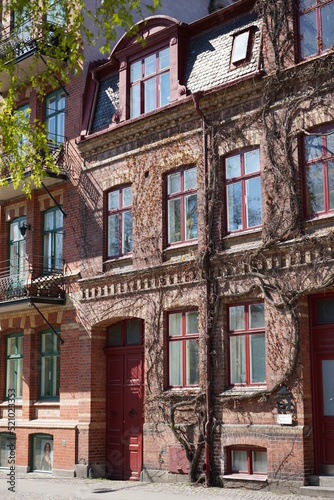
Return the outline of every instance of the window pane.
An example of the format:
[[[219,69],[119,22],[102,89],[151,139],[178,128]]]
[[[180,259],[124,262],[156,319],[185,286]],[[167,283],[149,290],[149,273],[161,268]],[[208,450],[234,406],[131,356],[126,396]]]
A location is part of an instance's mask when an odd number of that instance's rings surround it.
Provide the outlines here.
[[[17,337],[17,354],[19,355],[23,355],[23,349],[24,339],[23,335]]]
[[[126,344],[129,345],[139,345],[141,342],[140,320],[137,320],[133,319],[135,320],[130,320],[126,322]]]
[[[317,53],[317,39],[316,16],[316,12],[315,10],[301,16],[300,17],[300,29],[301,51],[301,57],[304,58],[312,55]]]
[[[262,303],[260,304],[251,304],[249,307],[249,328],[264,328],[264,304]]]
[[[182,313],[174,313],[169,315],[169,336],[181,336],[182,334]]]
[[[325,299],[321,300],[318,300],[316,304],[317,310],[317,324],[319,324],[334,323],[334,299]]]
[[[193,195],[185,197],[185,239],[188,240],[192,239],[197,238],[198,232],[197,209],[197,195]]]
[[[328,164],[328,175],[329,195],[329,209],[333,209],[334,207],[334,161],[329,161]]]
[[[247,451],[232,450],[232,472],[237,472],[241,471],[244,472],[248,472]]]
[[[323,50],[331,48],[334,44],[334,32],[333,28],[334,8],[334,3],[329,3],[321,8],[321,14],[322,32]]]
[[[43,436],[39,436],[35,435],[37,436],[32,436],[32,470],[52,471],[53,461],[53,437],[45,435]]]
[[[51,333],[44,333],[42,336],[42,353],[50,353],[52,350],[52,340]]]
[[[242,216],[241,193],[241,182],[236,182],[238,183],[231,184],[227,186],[227,211],[228,231],[232,231],[242,229]]]
[[[172,174],[168,176],[168,194],[171,194],[182,191],[181,190],[181,175],[178,171],[178,173]]]
[[[256,473],[267,473],[267,452],[261,451],[253,451],[252,454],[253,472]]]
[[[47,116],[56,112],[57,108],[56,100],[56,96],[51,96],[53,97],[47,98],[46,103],[46,112]]]
[[[53,234],[49,233],[44,236],[44,240],[43,244],[44,244],[43,250],[44,252],[43,263],[44,271],[50,271],[52,266],[52,235]]]
[[[156,73],[156,54],[152,54],[152,55],[145,58],[144,61],[144,75],[145,77],[151,74]]]
[[[247,52],[248,43],[249,35],[249,31],[245,32],[235,36],[233,44],[232,57],[232,63],[234,63],[242,60],[246,58]]]
[[[7,359],[7,363],[6,384],[6,397],[8,397],[8,393],[9,389],[13,389],[13,387],[16,391],[16,386],[15,382],[16,378],[16,364],[17,360],[15,359]]]
[[[307,184],[306,188],[307,192],[307,212],[312,213],[319,212],[324,210],[324,197],[323,174],[323,167],[321,163],[317,163],[309,166],[306,169],[306,174]]]
[[[22,398],[23,375],[23,359],[22,357],[16,360],[16,367],[17,371],[16,376],[16,397],[18,398]]]
[[[12,459],[13,457],[11,453],[11,444],[15,439],[16,441],[16,436],[11,434],[1,433],[0,436],[0,467],[4,467],[9,468],[12,464]]]
[[[63,112],[62,112],[57,115],[57,130],[56,143],[58,144],[62,144],[64,143],[65,129],[65,116]]]
[[[60,378],[60,356],[58,355],[53,357],[53,379],[52,396],[55,397],[59,396]]]
[[[159,70],[169,67],[170,63],[170,49],[168,48],[165,49],[160,51],[159,54]]]
[[[233,306],[229,308],[229,330],[231,331],[240,330],[244,330],[245,328],[244,313],[244,306]]]
[[[322,370],[323,392],[323,410],[324,416],[329,416],[334,417],[334,404],[333,391],[334,369],[334,360],[322,360]]]
[[[194,334],[198,333],[199,329],[198,328],[198,315],[197,311],[192,311],[194,312],[187,312],[186,315],[186,334]]]
[[[123,213],[122,222],[122,253],[124,254],[132,251],[133,246],[132,243],[132,211],[128,211]]]
[[[246,223],[247,227],[251,227],[259,225],[262,223],[261,197],[261,186],[260,177],[256,177],[245,182],[246,192]]]
[[[145,113],[153,110],[156,109],[156,77],[154,77],[144,82],[144,109]]]
[[[44,215],[44,230],[46,231],[50,231],[54,229],[54,212],[52,211],[47,211]]]
[[[241,166],[240,155],[237,155],[226,159],[226,179],[230,179],[241,175]]]
[[[306,136],[304,141],[305,147],[305,155],[306,161],[308,161],[322,156],[322,141],[321,136],[312,135],[310,136]]]
[[[241,336],[236,336],[230,337],[230,376],[232,384],[239,383],[246,383],[245,358],[245,336],[243,335]]]
[[[198,340],[190,340],[186,342],[186,385],[195,385],[199,383],[199,355]]]
[[[108,217],[108,256],[112,256],[119,255],[119,216],[120,215],[116,214]]]
[[[248,174],[255,172],[260,170],[260,153],[258,149],[257,150],[251,151],[244,154],[245,173]]]
[[[118,191],[113,191],[108,194],[108,210],[110,211],[115,209],[119,209],[119,191],[117,190]]]
[[[63,213],[59,210],[57,208],[56,213],[56,228],[59,229],[63,227]]]
[[[170,75],[169,71],[168,71],[159,76],[159,106],[163,106],[169,104],[170,100]]]
[[[60,270],[62,269],[62,265],[63,241],[63,237],[62,233],[56,233],[55,236],[55,259],[54,266],[56,270]]]
[[[137,61],[137,62],[131,64],[130,69],[130,83],[132,83],[136,81],[141,79],[141,61]]]
[[[52,396],[51,389],[51,369],[52,357],[50,356],[43,356],[41,362],[41,396],[50,397]]]
[[[122,344],[122,324],[120,323],[116,323],[118,324],[113,325],[108,328],[108,346],[121,346]]]
[[[197,187],[196,168],[192,168],[184,171],[184,190],[186,190],[193,189]]]
[[[326,154],[334,154],[334,133],[331,133],[331,134],[327,136],[327,145]]]
[[[179,386],[183,385],[182,382],[182,342],[169,342],[169,382],[170,386]]]
[[[16,343],[16,337],[8,337],[7,340],[7,356],[11,355],[15,355],[17,354]]]
[[[265,351],[265,334],[259,335],[250,335],[249,339],[250,359],[250,383],[264,383],[266,379],[266,374]]]
[[[168,202],[168,242],[171,243],[181,241],[181,207],[180,200],[179,198],[170,200]]]
[[[124,188],[122,191],[122,206],[124,207],[133,205],[132,204],[132,188],[131,186],[127,188]]]
[[[140,115],[140,86],[141,85],[137,84],[130,88],[130,118],[132,118],[136,117]]]

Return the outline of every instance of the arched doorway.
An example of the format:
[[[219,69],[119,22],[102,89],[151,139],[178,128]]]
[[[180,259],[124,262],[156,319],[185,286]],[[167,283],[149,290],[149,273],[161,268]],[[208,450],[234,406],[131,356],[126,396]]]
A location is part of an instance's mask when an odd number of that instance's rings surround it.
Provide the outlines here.
[[[105,350],[107,357],[107,377],[106,381],[107,387],[107,423],[106,427],[107,435],[107,465],[106,469],[107,477],[114,479],[122,479],[139,480],[143,461],[143,337],[143,321],[138,319],[132,319],[119,322],[107,328],[108,346]]]

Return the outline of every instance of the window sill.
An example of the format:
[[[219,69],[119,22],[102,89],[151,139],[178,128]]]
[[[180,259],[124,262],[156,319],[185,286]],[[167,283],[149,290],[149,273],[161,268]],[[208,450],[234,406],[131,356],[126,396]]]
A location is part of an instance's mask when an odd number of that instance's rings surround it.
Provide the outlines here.
[[[34,404],[34,406],[50,406],[48,407],[55,406],[60,406],[60,402],[59,399],[50,399],[42,400],[43,399],[36,401]]]
[[[114,259],[109,259],[103,262],[103,273],[107,273],[111,271],[115,271],[128,270],[129,267],[132,266],[133,262],[133,254],[131,253],[129,254],[128,254],[113,258]]]
[[[200,393],[202,389],[200,387],[196,386],[190,386],[186,387],[170,388],[169,388],[164,391],[165,396],[182,395],[194,393],[195,394]]]
[[[195,252],[197,250],[198,246],[198,239],[187,242],[185,242],[174,244],[165,248],[163,251],[164,260],[176,260],[181,257],[191,252]]]
[[[268,478],[269,477],[265,474],[250,474],[234,473],[236,474],[231,474],[223,475],[223,479],[234,480],[241,481],[245,481],[266,482]]]
[[[13,405],[13,403],[8,401],[9,400],[5,400],[0,403],[0,407],[8,407],[9,404]],[[15,407],[22,407],[22,398],[18,399],[15,399]]]
[[[257,393],[261,393],[267,391],[267,385],[257,385],[255,386],[235,386],[230,388],[219,394],[220,397],[225,397],[234,396]]]
[[[334,216],[334,211],[329,212],[320,214],[315,214],[311,216],[304,220],[304,226],[305,232],[309,233],[309,234],[319,230],[324,230],[328,229],[329,224],[329,220],[330,222],[331,227],[333,222]]]

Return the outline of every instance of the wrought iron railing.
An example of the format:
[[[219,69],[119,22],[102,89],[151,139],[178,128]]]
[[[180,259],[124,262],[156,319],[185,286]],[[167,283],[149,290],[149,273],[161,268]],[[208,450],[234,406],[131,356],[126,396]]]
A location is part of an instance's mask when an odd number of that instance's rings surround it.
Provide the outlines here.
[[[15,266],[9,261],[0,262],[0,303],[5,303],[18,300],[24,298],[29,298],[37,302],[52,302],[56,299],[63,301],[65,300],[65,287],[63,267],[59,268],[45,266],[42,258],[34,258],[34,264],[27,262],[26,265]]]
[[[0,30],[0,58],[4,58],[10,56],[18,58],[28,53],[37,49],[37,39],[36,34],[33,34],[30,19],[25,19],[17,26],[8,26]]]
[[[49,152],[53,158],[55,166],[58,168],[58,172],[52,171],[44,165],[43,169],[47,175],[55,177],[66,177],[68,174],[68,164],[67,145],[66,138],[62,136],[57,136],[58,142],[51,140],[47,141]],[[10,165],[11,163],[15,162],[13,154],[2,154],[3,168],[2,177],[9,179],[11,178]],[[30,169],[28,164],[26,170],[26,174],[29,175]],[[42,150],[41,155],[43,159],[45,155]]]

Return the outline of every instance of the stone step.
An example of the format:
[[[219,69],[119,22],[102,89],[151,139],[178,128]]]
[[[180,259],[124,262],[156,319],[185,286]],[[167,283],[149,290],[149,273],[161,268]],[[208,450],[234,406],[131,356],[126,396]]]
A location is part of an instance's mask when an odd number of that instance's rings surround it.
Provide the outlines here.
[[[311,486],[319,486],[330,487],[334,488],[334,476],[320,475],[321,476],[313,475],[309,477],[309,482]]]
[[[302,486],[304,487],[300,487],[300,495],[313,497],[324,498],[334,498],[334,488],[330,487],[320,486]]]

